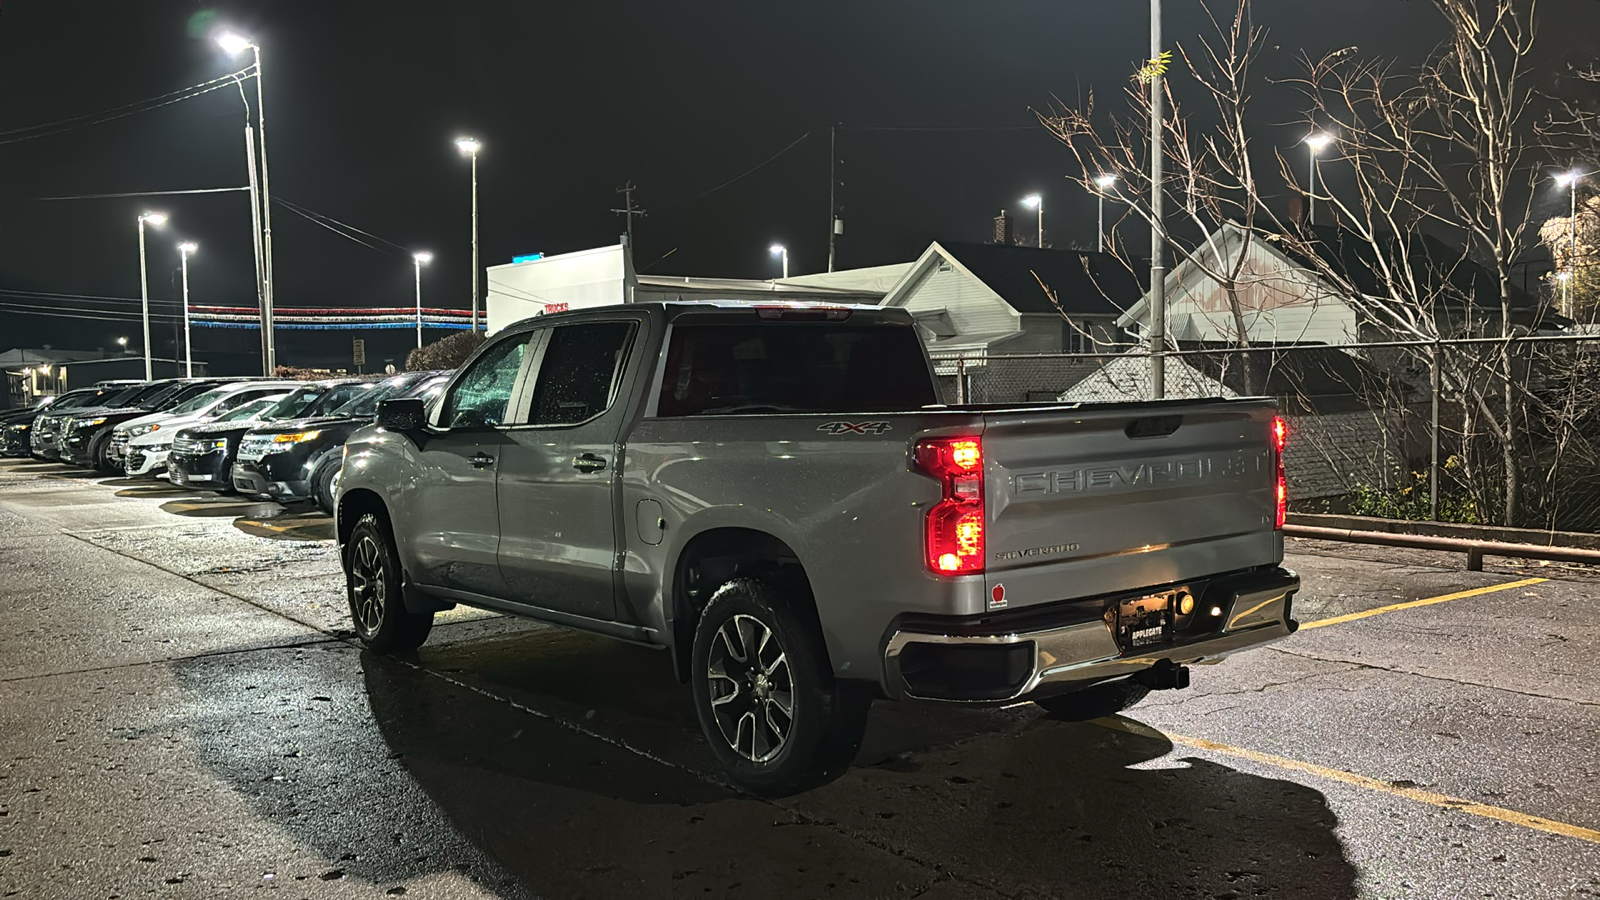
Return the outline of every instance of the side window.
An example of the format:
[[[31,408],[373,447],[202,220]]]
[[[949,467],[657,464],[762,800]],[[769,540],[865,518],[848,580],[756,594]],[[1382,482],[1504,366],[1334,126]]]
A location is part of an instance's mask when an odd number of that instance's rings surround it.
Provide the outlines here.
[[[242,405],[272,393],[269,388],[240,391],[221,400],[210,412],[214,415],[220,415],[230,411]]]
[[[498,343],[476,359],[451,390],[438,422],[446,427],[477,427],[502,424],[505,420],[508,406],[530,337],[527,332]]]
[[[569,425],[583,422],[605,412],[614,400],[622,367],[635,327],[634,322],[618,321],[561,326],[553,330],[545,351],[531,404],[530,423],[536,425]]]

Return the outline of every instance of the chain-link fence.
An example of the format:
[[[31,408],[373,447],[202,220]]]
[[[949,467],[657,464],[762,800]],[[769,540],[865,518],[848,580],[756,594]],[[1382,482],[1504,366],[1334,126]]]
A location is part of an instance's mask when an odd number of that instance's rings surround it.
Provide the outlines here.
[[[1338,345],[1285,345],[1232,348],[1183,346],[1164,354],[1167,398],[1267,396],[1275,399],[1290,425],[1292,435],[1286,457],[1293,508],[1301,512],[1328,512],[1580,532],[1600,532],[1600,335]],[[934,354],[935,370],[947,403],[970,404],[1137,400],[1151,398],[1150,356],[1145,348],[1088,354]]]

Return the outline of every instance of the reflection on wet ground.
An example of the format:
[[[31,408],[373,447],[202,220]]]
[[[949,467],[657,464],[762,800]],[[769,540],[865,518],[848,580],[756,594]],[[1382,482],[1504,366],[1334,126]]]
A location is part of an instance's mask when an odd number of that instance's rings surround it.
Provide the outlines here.
[[[863,859],[869,847],[898,847],[894,855],[955,872],[978,894],[1057,896],[1353,896],[1355,875],[1333,830],[1337,822],[1320,793],[1303,785],[1260,777],[1201,759],[1163,760],[1173,746],[1157,732],[1132,724],[1134,733],[1041,718],[1033,708],[977,711],[878,703],[857,767],[829,786],[773,804],[723,787],[665,654],[558,630],[423,650],[413,664],[362,654],[368,698],[380,731],[424,790],[467,832],[484,836],[484,848],[541,894],[618,896],[622,886],[676,878],[672,894],[734,896],[892,895],[899,891],[879,880],[885,860]],[[842,837],[865,845],[820,852]]]

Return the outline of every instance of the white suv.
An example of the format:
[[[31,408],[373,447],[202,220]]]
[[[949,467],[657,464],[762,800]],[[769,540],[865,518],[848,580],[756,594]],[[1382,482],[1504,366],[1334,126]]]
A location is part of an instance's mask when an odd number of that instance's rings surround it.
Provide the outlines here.
[[[116,426],[112,437],[113,455],[122,459],[126,476],[152,475],[164,471],[173,436],[184,427],[207,422],[239,406],[262,397],[283,394],[297,386],[294,382],[268,381],[248,381],[226,385],[204,393],[170,410],[137,418]]]

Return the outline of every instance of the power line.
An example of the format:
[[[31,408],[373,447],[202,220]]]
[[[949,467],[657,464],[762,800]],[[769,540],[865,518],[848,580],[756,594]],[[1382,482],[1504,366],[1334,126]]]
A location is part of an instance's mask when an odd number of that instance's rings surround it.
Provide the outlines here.
[[[248,191],[250,187],[233,187],[198,189],[104,193],[32,198],[37,201],[52,201],[123,198],[133,197],[201,194]]]
[[[0,145],[16,143],[54,135],[123,118],[181,102],[227,87],[240,75],[250,70],[245,70],[153,98],[94,113],[48,123],[0,132]]]
[[[387,245],[402,255],[409,255],[411,251],[404,246],[331,217],[291,202],[283,198],[275,197],[274,202],[307,219],[347,239],[387,254],[394,255],[391,251],[359,239],[343,231],[353,232]]]
[[[695,202],[705,197],[722,190],[758,171],[782,156],[809,137],[813,133],[808,131],[762,162],[741,174],[695,196],[673,204],[668,204],[665,208],[669,208]]]

